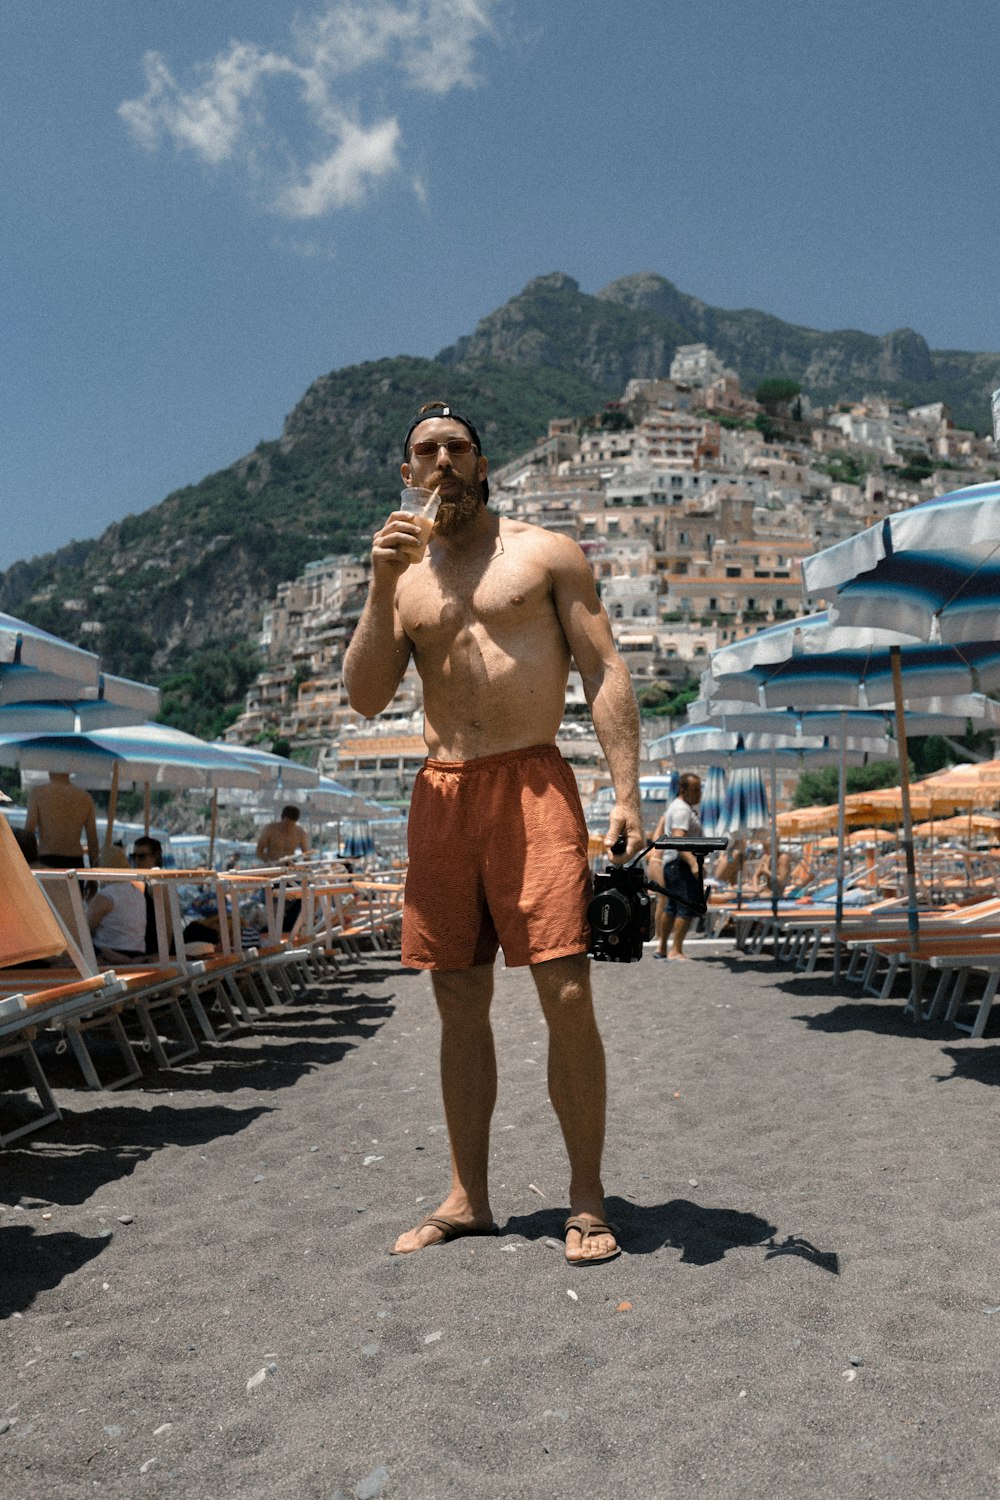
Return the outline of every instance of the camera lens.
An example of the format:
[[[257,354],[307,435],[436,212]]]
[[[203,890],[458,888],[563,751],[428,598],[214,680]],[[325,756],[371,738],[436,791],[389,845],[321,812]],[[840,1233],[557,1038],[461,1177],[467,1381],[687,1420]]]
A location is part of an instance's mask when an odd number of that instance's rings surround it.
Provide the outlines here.
[[[619,932],[626,926],[631,916],[632,906],[626,895],[612,887],[594,897],[588,907],[588,920],[592,929],[607,935]]]

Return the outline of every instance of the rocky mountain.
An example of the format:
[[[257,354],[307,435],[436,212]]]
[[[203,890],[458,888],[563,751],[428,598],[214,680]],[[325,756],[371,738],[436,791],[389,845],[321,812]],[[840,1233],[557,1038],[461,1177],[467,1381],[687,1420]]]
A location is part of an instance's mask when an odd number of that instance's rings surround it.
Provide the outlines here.
[[[760,311],[718,309],[687,295],[662,276],[644,272],[615,281],[595,295],[584,294],[572,277],[557,273],[532,280],[520,295],[482,320],[473,334],[440,353],[439,360],[454,367],[493,362],[575,371],[600,386],[620,391],[629,378],[666,376],[677,344],[704,342],[740,374],[745,390],[775,374],[791,375],[818,404],[881,393],[914,404],[941,400],[948,404],[958,425],[986,432],[990,421],[990,393],[1000,382],[1000,355],[932,350],[920,335],[907,328],[879,336],[852,330],[824,332],[788,323]]]
[[[255,669],[253,642],[265,606],[278,583],[297,574],[306,561],[335,552],[358,550],[390,507],[399,488],[400,436],[423,400],[445,397],[475,416],[491,460],[501,464],[540,435],[553,415],[587,416],[621,393],[629,378],[666,375],[678,344],[704,341],[739,373],[747,389],[768,375],[791,375],[818,402],[880,392],[912,402],[945,400],[961,425],[987,429],[990,390],[1000,384],[1000,355],[931,351],[921,336],[907,329],[880,337],[853,331],[826,333],[791,325],[759,311],[713,309],[653,273],[628,276],[589,296],[567,275],[540,276],[435,360],[398,357],[341,369],[316,380],[284,423],[283,433],[225,469],[110,527],[97,539],[74,542],[54,553],[16,564],[0,576],[0,608],[99,650],[108,669],[164,684],[167,719],[199,732],[215,733],[231,715]]]

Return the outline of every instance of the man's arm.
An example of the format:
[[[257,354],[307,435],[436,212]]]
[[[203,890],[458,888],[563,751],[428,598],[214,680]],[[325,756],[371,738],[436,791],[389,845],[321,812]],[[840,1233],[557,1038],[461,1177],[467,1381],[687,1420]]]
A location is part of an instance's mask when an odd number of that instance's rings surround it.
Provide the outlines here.
[[[639,712],[628,670],[616,648],[608,616],[599,599],[591,569],[578,545],[567,538],[552,536],[550,563],[557,612],[580,675],[596,733],[610,769],[616,800],[605,841],[608,852],[623,831],[628,836],[624,858],[631,858],[644,844],[638,779],[640,740]]]
[[[256,846],[256,857],[264,863],[268,862],[270,846],[268,829],[266,827],[259,837]]]
[[[343,674],[351,707],[368,718],[375,717],[391,702],[406,670],[413,645],[403,630],[396,607],[396,585],[411,561],[402,548],[413,539],[413,524],[400,512],[401,522],[396,522],[394,513],[374,538],[371,553],[372,569],[368,595],[361,618],[345,654]]]
[[[690,809],[684,816],[684,821],[671,826],[669,836],[676,838],[688,838],[691,833]],[[698,872],[698,865],[696,856],[688,851],[677,851],[679,858],[685,862],[696,875]],[[674,814],[675,819],[679,814]]]

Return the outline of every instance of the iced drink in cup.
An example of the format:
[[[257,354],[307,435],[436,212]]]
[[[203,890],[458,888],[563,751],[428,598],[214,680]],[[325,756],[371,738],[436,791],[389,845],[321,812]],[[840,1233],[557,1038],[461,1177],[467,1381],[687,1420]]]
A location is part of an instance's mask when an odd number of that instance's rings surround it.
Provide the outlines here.
[[[407,517],[420,529],[420,537],[405,545],[404,549],[414,563],[421,561],[425,553],[437,513],[439,502],[438,492],[420,488],[408,487],[402,490],[398,509],[407,513]]]

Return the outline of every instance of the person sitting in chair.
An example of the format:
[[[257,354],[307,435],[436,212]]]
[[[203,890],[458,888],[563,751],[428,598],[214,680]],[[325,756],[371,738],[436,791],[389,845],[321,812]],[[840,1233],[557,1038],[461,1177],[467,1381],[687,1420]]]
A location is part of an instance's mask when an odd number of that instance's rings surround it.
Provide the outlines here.
[[[87,920],[99,962],[109,964],[136,962],[146,955],[146,905],[143,881],[110,881],[99,886],[97,892],[87,904]],[[129,861],[122,846],[113,845],[102,855],[106,869],[129,869]]]

